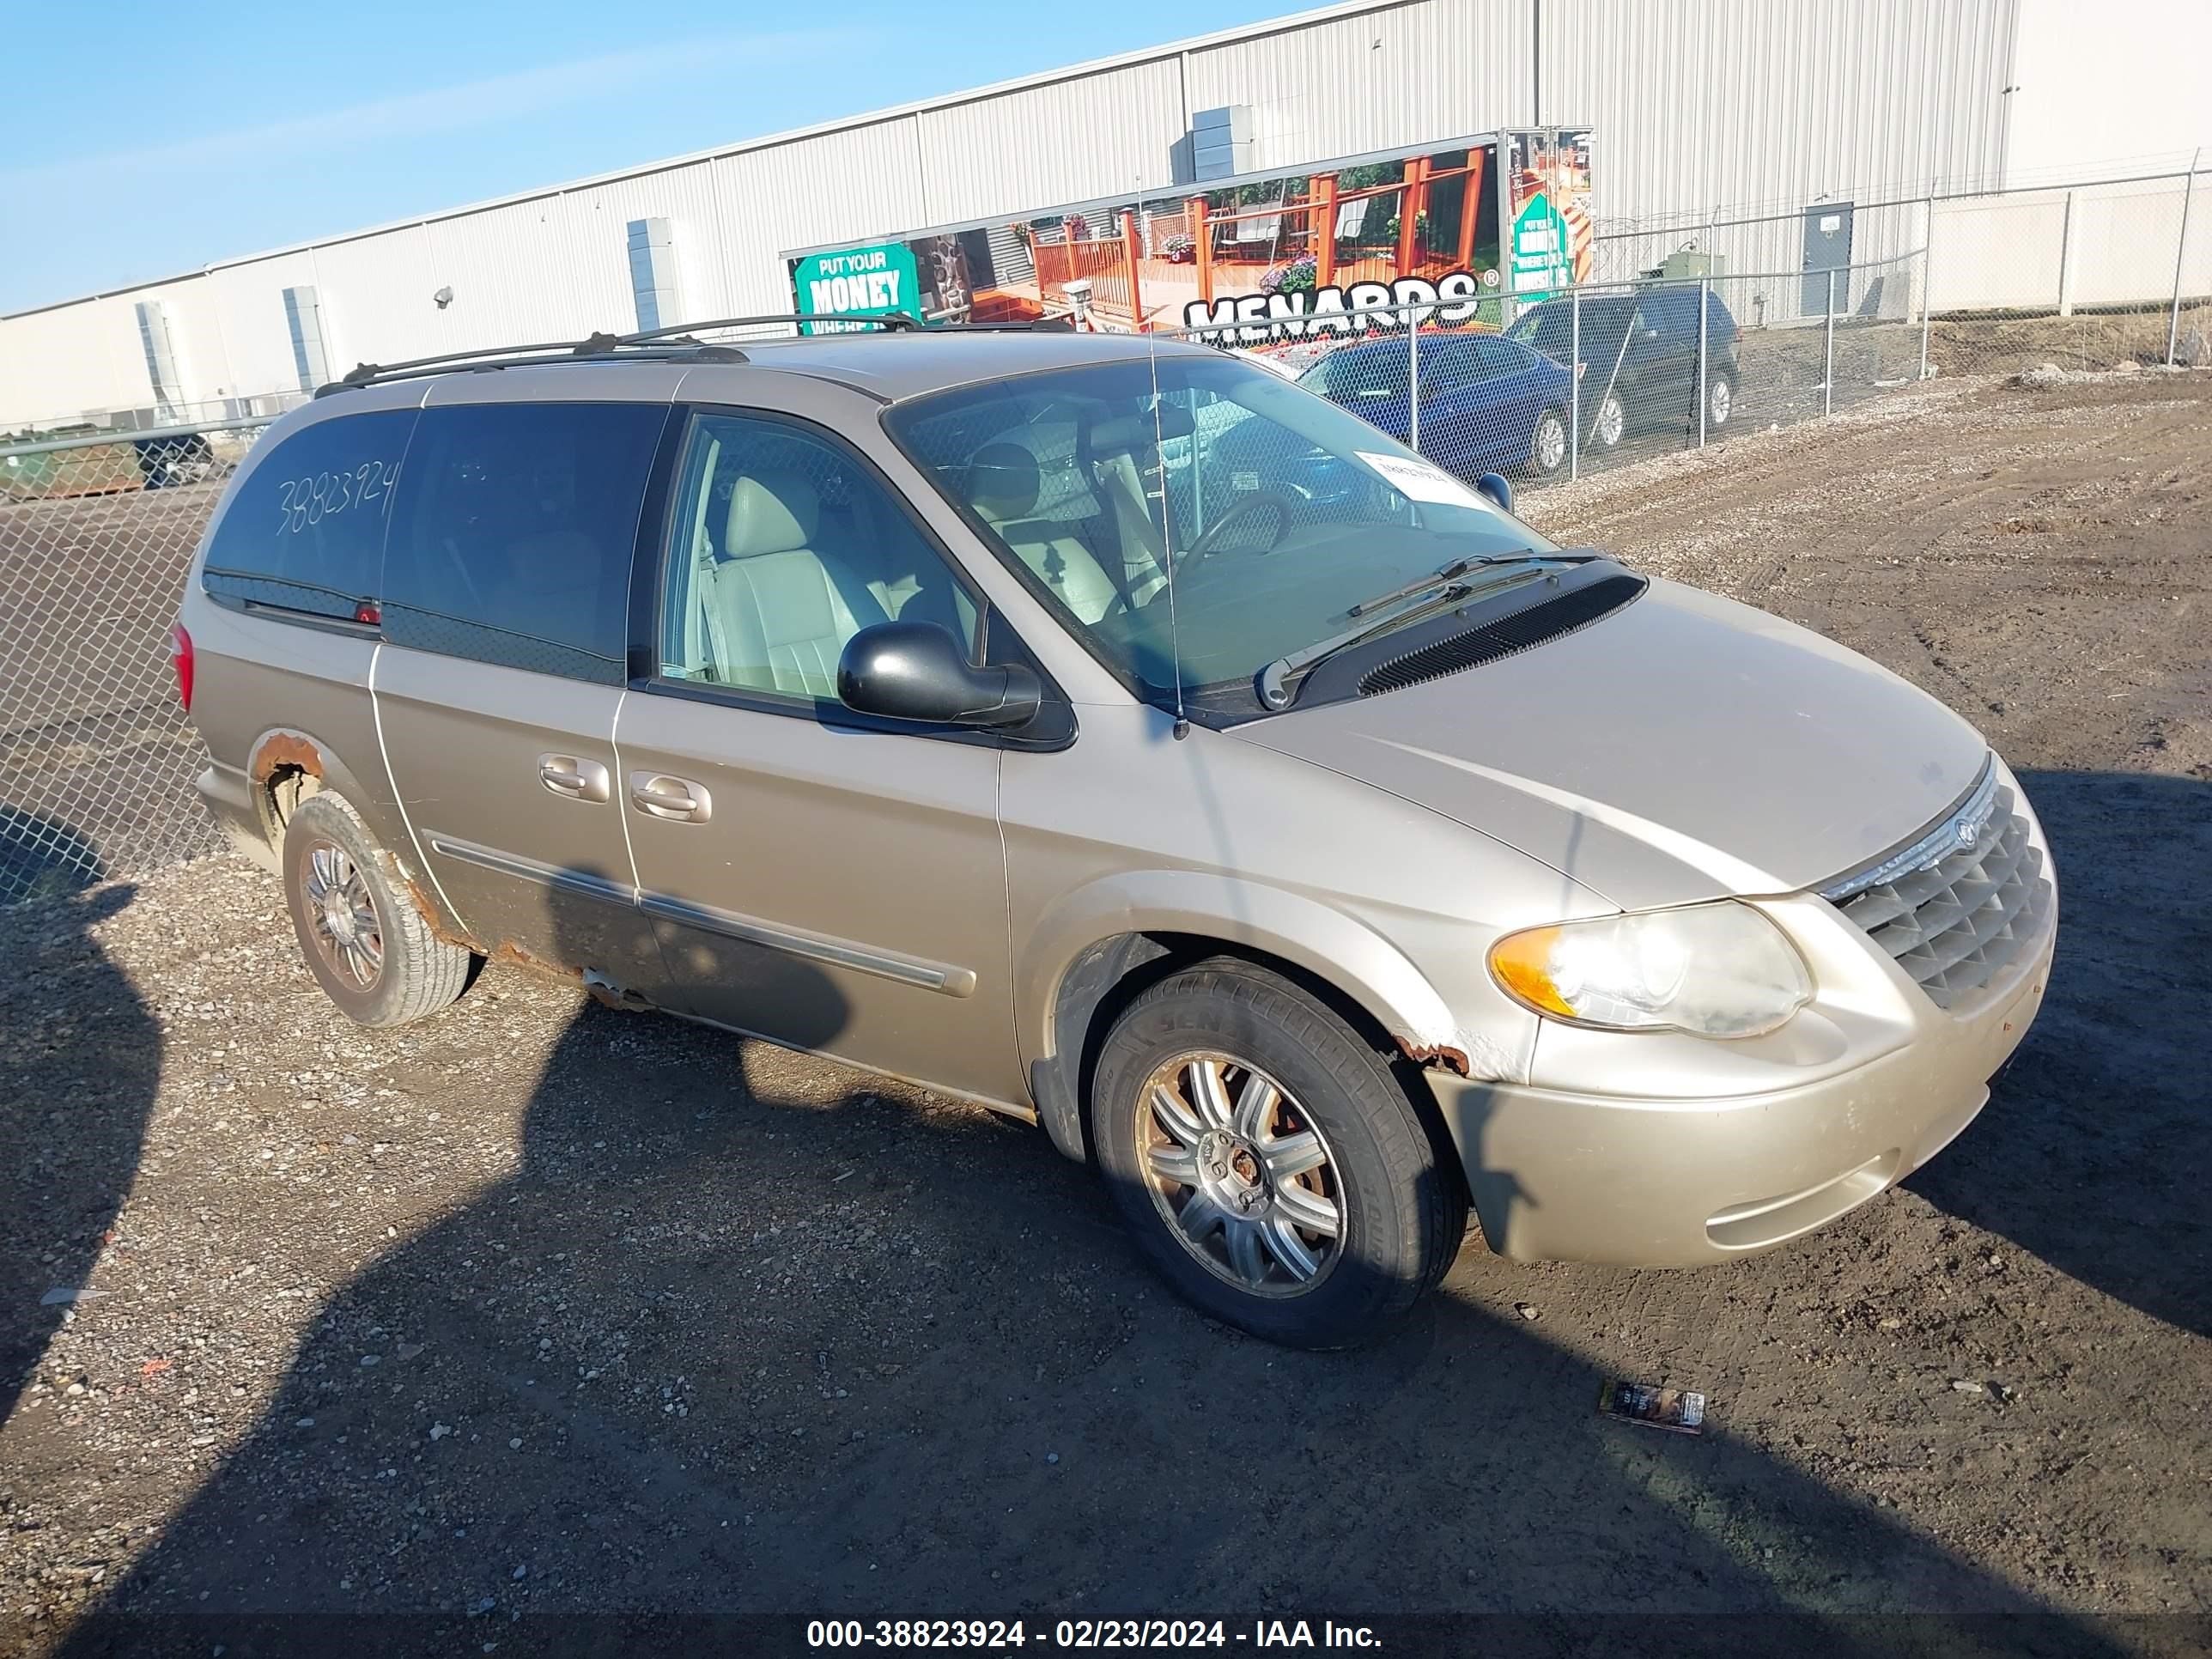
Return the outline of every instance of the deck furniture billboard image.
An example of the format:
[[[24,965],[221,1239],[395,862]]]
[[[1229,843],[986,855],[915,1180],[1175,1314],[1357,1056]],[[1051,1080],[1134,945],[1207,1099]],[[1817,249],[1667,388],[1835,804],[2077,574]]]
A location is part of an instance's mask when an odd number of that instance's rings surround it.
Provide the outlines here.
[[[1589,134],[1586,128],[1512,130],[1433,145],[1182,186],[1135,198],[1054,209],[864,246],[809,250],[786,256],[799,311],[857,319],[902,310],[926,323],[1004,322],[1066,316],[1080,327],[1112,331],[1180,329],[1245,346],[1352,334],[1401,323],[1407,305],[1438,325],[1502,326],[1517,300],[1537,299],[1589,274],[1591,235]]]

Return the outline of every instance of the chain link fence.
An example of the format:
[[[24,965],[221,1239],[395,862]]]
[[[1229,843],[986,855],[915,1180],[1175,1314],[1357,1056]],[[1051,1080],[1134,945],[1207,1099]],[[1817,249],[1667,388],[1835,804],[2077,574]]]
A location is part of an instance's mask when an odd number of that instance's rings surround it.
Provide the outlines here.
[[[265,422],[79,436],[0,447],[0,905],[68,890],[107,875],[149,868],[215,849],[219,839],[191,781],[206,758],[179,702],[168,645],[188,563],[225,481]]]
[[[1931,313],[1928,363],[1938,374],[2024,373],[2050,366],[2073,373],[2212,362],[2212,204],[2204,200],[2212,173],[2196,170],[1993,192],[1827,201],[1771,214],[1672,217],[1659,223],[1608,223],[1595,236],[1593,267],[1599,281],[1638,283],[1662,277],[1710,276],[1742,291],[1747,328],[1820,318],[1829,268],[1857,273],[1923,255],[1912,273],[1923,288],[1908,303]],[[1844,315],[1856,315],[1867,295],[1855,274],[1843,299]],[[1767,280],[1740,276],[1751,270],[1784,273]]]
[[[1923,353],[1931,337],[1923,299],[1924,258],[1917,254],[1821,273],[1808,306],[1797,273],[1589,283],[1523,306],[1502,330],[1489,325],[1483,306],[1431,304],[1368,310],[1320,323],[1302,317],[1261,316],[1242,325],[1186,331],[1186,338],[1241,351],[1366,419],[1462,478],[1499,471],[1528,489],[1669,452],[1717,444],[1739,434],[1816,418],[1910,385],[1936,370]],[[1786,284],[1791,303],[1774,303]]]

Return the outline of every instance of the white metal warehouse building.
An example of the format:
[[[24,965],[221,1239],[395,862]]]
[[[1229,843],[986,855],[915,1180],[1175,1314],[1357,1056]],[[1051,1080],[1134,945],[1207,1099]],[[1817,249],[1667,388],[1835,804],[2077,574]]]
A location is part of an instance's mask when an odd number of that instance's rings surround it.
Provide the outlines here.
[[[2118,0],[2092,9],[2048,0],[1357,0],[1325,9],[208,266],[182,276],[0,318],[0,432],[78,420],[147,424],[153,416],[215,417],[356,363],[629,329],[652,311],[668,322],[790,309],[789,255],[1188,185],[1194,123],[1237,110],[1239,173],[1361,157],[1504,128],[1573,123],[1594,131],[1592,213],[1601,230],[1692,223],[1717,210],[1796,212],[1810,204],[2044,183],[2093,162],[2184,149],[2202,136],[2202,66],[2212,58],[2212,6]]]

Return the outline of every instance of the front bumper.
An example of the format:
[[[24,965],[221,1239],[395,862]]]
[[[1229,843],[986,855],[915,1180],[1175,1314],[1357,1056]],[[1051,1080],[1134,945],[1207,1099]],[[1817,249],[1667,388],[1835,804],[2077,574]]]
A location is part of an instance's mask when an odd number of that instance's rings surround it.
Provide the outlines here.
[[[1477,1212],[1492,1249],[1508,1258],[1578,1260],[1638,1266],[1689,1266],[1724,1261],[1798,1237],[1872,1198],[1935,1156],[1972,1120],[1988,1097],[1988,1082],[2021,1041],[2044,997],[2057,932],[2056,928],[1978,1010],[1954,1018],[1926,1001],[1912,1015],[1910,1040],[1860,1064],[1784,1090],[1711,1098],[1643,1098],[1472,1080],[1431,1071],[1427,1079],[1467,1170]]]

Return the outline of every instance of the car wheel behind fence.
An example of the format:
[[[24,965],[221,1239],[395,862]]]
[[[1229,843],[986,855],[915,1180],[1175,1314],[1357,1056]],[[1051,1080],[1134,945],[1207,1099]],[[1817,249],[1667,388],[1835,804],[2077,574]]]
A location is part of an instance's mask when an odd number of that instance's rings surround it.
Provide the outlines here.
[[[1538,416],[1532,435],[1528,464],[1531,471],[1541,477],[1557,473],[1565,464],[1568,452],[1568,432],[1565,416],[1557,409],[1547,409]]]
[[[1625,434],[1626,425],[1625,407],[1618,392],[1608,392],[1598,407],[1590,431],[1591,439],[1596,447],[1609,450],[1618,446]]]

